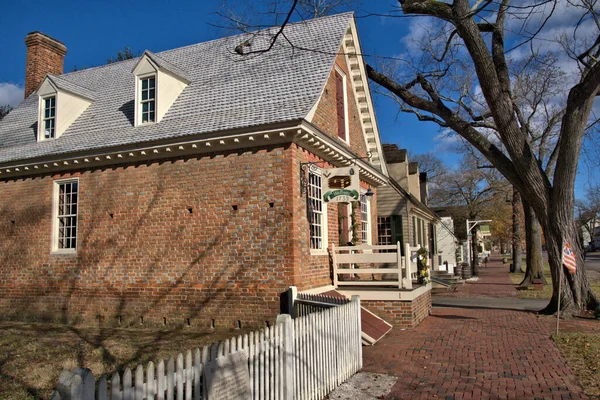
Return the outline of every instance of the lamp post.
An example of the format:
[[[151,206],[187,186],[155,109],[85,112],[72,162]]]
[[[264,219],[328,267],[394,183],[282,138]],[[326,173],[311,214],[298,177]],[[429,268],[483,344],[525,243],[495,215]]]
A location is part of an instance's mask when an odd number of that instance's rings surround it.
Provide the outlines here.
[[[473,264],[471,261],[471,231],[479,224],[492,222],[492,220],[481,220],[471,221],[467,219],[466,221],[467,243],[467,258],[469,267],[473,268]]]

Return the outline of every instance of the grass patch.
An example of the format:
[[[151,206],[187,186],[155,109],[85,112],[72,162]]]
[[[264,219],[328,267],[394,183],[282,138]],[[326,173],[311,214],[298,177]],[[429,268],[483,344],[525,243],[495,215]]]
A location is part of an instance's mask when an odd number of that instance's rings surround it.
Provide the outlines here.
[[[109,328],[77,328],[61,325],[29,323],[6,322],[0,324],[0,400],[16,400],[38,398],[49,399],[54,391],[60,372],[64,369],[72,369],[79,366],[90,368],[96,377],[102,374],[109,374],[152,361],[165,360],[181,352],[245,333],[245,331],[230,331],[203,332],[189,328],[161,330]]]
[[[600,399],[600,335],[596,334],[589,334],[569,333],[567,334],[553,335],[552,337],[569,366],[574,372],[586,393],[593,398]]]
[[[544,286],[543,290],[536,290],[532,287],[526,290],[519,290],[518,294],[520,298],[526,298],[549,299],[552,297],[552,279],[548,262],[544,260],[544,275],[548,283],[548,284]],[[524,273],[519,272],[517,273],[509,273],[509,276],[514,284],[519,285],[524,278]],[[600,280],[595,280],[589,275],[591,288],[597,296],[600,296]],[[525,260],[523,260],[523,264],[525,267]],[[510,258],[508,263],[512,262]],[[506,264],[508,269],[508,264]]]
[[[519,297],[524,298],[550,299],[552,295],[552,280],[549,265],[547,261],[544,261],[543,270],[544,275],[546,279],[549,284],[544,286],[543,290],[535,290],[534,288],[530,288],[527,290],[519,290],[518,293]],[[509,273],[510,278],[514,284],[520,284],[524,278],[525,274],[520,272],[514,273]],[[522,261],[524,268],[526,264],[525,256]],[[511,263],[513,259],[509,259],[508,263]]]

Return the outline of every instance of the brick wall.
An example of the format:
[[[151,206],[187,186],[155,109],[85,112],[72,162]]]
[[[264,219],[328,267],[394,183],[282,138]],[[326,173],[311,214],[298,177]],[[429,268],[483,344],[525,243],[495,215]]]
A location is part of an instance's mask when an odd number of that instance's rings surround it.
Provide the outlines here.
[[[346,79],[349,137],[350,141],[349,145],[344,141],[338,137],[338,127],[336,107],[336,92],[335,69],[333,67],[317,106],[312,122],[316,126],[325,133],[353,151],[362,157],[366,156],[367,150],[355,97],[352,87],[352,80],[347,68],[345,56],[343,54],[339,54],[336,59],[336,64],[346,75]]]
[[[298,244],[294,248],[294,269],[297,273],[295,283],[299,290],[307,290],[332,284],[332,271],[328,251],[311,251],[309,247],[309,222],[307,216],[307,209],[306,196],[300,195],[300,162],[317,162],[319,167],[326,168],[333,167],[328,163],[323,163],[320,158],[300,147],[292,144],[292,151],[294,159],[292,176],[295,181],[293,185],[295,218],[293,222],[294,241]],[[328,230],[327,241],[329,249],[332,243],[339,246],[339,234],[338,203],[327,203],[327,224]],[[371,201],[370,215],[371,221],[371,231],[373,243],[377,243],[377,215],[376,194]],[[361,222],[360,204],[355,211],[355,220],[359,227]],[[376,192],[375,188],[361,181],[361,186],[365,189],[370,187]],[[358,233],[360,241],[360,230]]]
[[[216,154],[197,158],[94,170],[0,183],[0,224],[2,231],[0,245],[0,313],[9,318],[59,320],[65,322],[89,322],[99,318],[108,323],[121,320],[124,325],[137,325],[143,320],[145,325],[182,324],[209,326],[212,319],[220,326],[237,326],[239,319],[245,326],[263,325],[266,320],[273,320],[279,308],[279,294],[295,281],[292,246],[308,248],[308,241],[293,239],[292,222],[294,214],[290,182],[291,150],[289,146]],[[53,180],[78,176],[80,189],[77,253],[68,255],[51,254],[52,206]]]
[[[431,291],[428,291],[412,301],[383,301],[361,300],[361,305],[373,313],[391,324],[396,328],[414,328],[430,314],[431,310]]]
[[[300,195],[300,162],[322,160],[294,144],[267,148],[209,154],[204,156],[82,171],[75,173],[0,182],[0,317],[19,319],[50,320],[72,323],[88,323],[96,321],[127,326],[187,325],[208,327],[214,322],[219,327],[257,326],[273,320],[279,309],[279,295],[293,284],[301,290],[330,285],[332,281],[329,256],[326,251],[316,254],[310,250],[306,198]],[[51,254],[53,184],[55,180],[79,178],[78,248],[75,254]],[[328,204],[328,243],[338,243],[338,204]],[[372,232],[376,243],[376,201],[371,201]],[[355,219],[360,223],[359,210]]]

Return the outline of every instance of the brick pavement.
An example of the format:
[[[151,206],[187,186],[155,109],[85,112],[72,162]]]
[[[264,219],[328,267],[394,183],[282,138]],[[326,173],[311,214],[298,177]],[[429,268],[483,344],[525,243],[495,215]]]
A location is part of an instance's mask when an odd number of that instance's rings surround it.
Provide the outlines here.
[[[363,348],[364,371],[391,374],[399,378],[387,399],[424,399],[436,398],[451,399],[588,399],[550,337],[553,329],[552,319],[523,311],[434,307],[431,315],[415,329],[405,331],[394,329],[378,345]],[[474,297],[483,296],[511,296],[514,289],[507,274],[508,268],[499,262],[493,262],[481,271],[479,282],[464,285],[456,292]]]

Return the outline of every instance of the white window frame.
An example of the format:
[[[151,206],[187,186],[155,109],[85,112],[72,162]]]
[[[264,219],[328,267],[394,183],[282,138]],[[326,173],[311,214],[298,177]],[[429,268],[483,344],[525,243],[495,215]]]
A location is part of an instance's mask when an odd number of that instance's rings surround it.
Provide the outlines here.
[[[58,98],[57,93],[53,93],[45,96],[40,96],[39,108],[38,129],[38,141],[53,140],[57,139],[57,132],[58,108],[57,106],[58,102]],[[54,114],[53,118],[45,118],[46,105],[46,101],[54,97]],[[45,126],[46,120],[54,120],[54,136],[51,138],[45,138]]]
[[[344,111],[344,115],[345,127],[344,125],[345,135],[344,142],[350,145],[349,124],[348,100],[347,91],[347,79],[346,75],[340,67],[336,63],[334,66],[335,73],[339,74],[342,78],[343,84],[343,89]],[[336,131],[335,134],[339,138]],[[337,114],[336,117],[337,119]]]
[[[372,245],[371,224],[371,209],[370,200],[369,196],[366,196],[366,191],[361,190],[360,200],[361,210],[361,243],[363,244]],[[363,219],[363,215],[365,215],[366,213],[367,219],[366,225]],[[363,241],[366,235],[367,241]],[[363,205],[366,208],[363,211]],[[364,230],[365,226],[366,226],[366,231]],[[362,202],[364,198],[364,203]]]
[[[312,222],[312,215],[308,215],[309,235],[309,246],[311,254],[316,255],[320,255],[327,254],[328,244],[328,233],[327,204],[323,200],[322,194],[323,184],[321,170],[309,171],[307,183],[307,202],[311,202],[311,200],[320,202],[321,206],[321,210],[319,215],[321,215],[321,240],[320,247],[316,248],[311,247],[313,238],[311,230]],[[312,185],[311,180],[311,175],[318,177],[320,181],[320,185],[316,191],[316,196],[313,195],[315,185]],[[310,212],[311,208],[307,206],[307,213]]]
[[[156,123],[158,116],[158,88],[159,84],[158,77],[158,73],[154,72],[150,73],[137,76],[136,83],[136,126],[152,125]],[[142,100],[142,81],[150,78],[154,78],[155,85],[154,88],[154,121],[143,122],[143,104],[149,102],[149,100]]]
[[[67,179],[54,181],[53,186],[52,227],[52,244],[51,251],[54,253],[75,253],[77,250],[79,219],[80,189],[79,178],[73,178],[71,179]],[[77,192],[76,213],[66,215],[68,216],[76,216],[75,231],[75,246],[70,248],[59,248],[59,243],[60,239],[59,230],[60,228],[59,219],[63,217],[59,214],[60,194],[60,186],[68,183],[77,183]]]

